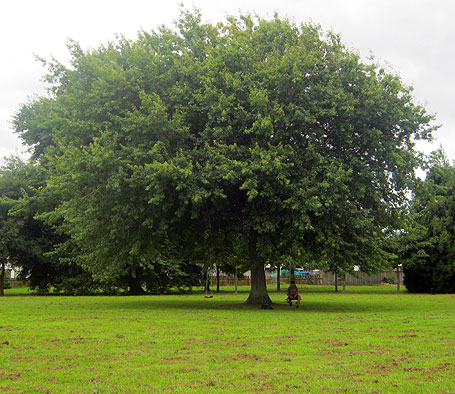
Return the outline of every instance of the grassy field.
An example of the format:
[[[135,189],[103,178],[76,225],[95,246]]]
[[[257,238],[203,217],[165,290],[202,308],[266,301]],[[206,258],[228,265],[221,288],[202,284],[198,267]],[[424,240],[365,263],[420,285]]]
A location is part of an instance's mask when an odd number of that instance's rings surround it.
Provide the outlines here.
[[[282,293],[270,293],[275,304],[273,311],[242,305],[248,293],[246,288],[238,294],[223,292],[205,300],[204,294],[128,297],[77,297],[20,295],[17,290],[10,290],[0,301],[0,392],[13,393],[329,393],[455,393],[455,295],[428,295],[394,294],[395,287],[351,287],[346,294],[333,292],[331,287],[303,287],[301,309],[289,309]]]

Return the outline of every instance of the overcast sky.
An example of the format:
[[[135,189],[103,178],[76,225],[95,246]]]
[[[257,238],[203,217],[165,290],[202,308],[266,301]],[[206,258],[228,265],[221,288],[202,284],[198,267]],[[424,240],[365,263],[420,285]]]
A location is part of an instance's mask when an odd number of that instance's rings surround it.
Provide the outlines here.
[[[80,43],[84,49],[94,48],[115,38],[118,33],[134,40],[139,29],[151,30],[162,24],[171,26],[179,14],[179,2],[191,9],[194,5],[201,9],[204,21],[214,22],[223,21],[226,15],[238,15],[239,11],[255,13],[263,17],[271,18],[276,10],[281,17],[287,17],[298,23],[311,21],[339,33],[346,44],[366,58],[372,53],[377,59],[400,75],[405,83],[414,87],[415,101],[437,115],[437,123],[443,125],[435,134],[435,143],[420,147],[426,152],[436,149],[441,145],[451,160],[455,160],[455,113],[452,108],[455,89],[455,75],[453,71],[455,58],[455,24],[453,20],[455,5],[451,0],[259,0],[231,0],[225,3],[214,0],[160,0],[90,0],[69,1],[65,0],[3,0],[1,9],[0,40],[0,157],[23,153],[23,147],[12,131],[10,122],[20,105],[34,95],[45,95],[45,85],[40,81],[45,71],[40,63],[35,61],[34,54],[47,58],[53,56],[64,63],[68,58],[66,44],[70,38]]]

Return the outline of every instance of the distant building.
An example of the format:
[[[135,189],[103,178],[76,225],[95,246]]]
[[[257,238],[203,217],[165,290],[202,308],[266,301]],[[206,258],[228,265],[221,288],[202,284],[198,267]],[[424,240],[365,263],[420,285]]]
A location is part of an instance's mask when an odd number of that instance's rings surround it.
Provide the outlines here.
[[[18,270],[13,267],[8,263],[7,263],[5,267],[5,279],[9,280],[10,279],[17,279],[18,275],[20,274],[20,270]]]

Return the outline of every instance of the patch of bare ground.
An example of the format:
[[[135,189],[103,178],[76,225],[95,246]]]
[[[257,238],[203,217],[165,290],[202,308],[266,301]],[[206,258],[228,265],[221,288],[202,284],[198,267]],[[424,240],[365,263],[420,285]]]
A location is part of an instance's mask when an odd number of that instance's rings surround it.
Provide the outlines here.
[[[184,342],[188,345],[195,344],[193,343],[205,344],[212,343],[220,341],[219,340],[215,338],[189,338],[184,340]]]
[[[284,362],[291,362],[293,357],[295,356],[295,352],[278,352],[277,354],[283,357],[280,360]],[[291,357],[286,357],[286,356],[290,356]]]
[[[49,340],[50,343],[61,343],[70,342],[76,344],[80,344],[95,343],[93,342],[100,343],[104,343],[106,342],[101,340],[97,338],[88,337],[76,336],[74,337],[70,337],[62,339],[60,338],[54,338]]]
[[[427,375],[433,375],[439,372],[446,371],[451,371],[455,374],[455,364],[453,363],[446,362],[446,363],[436,365],[432,367],[416,367],[414,366],[401,368],[405,371],[408,372],[421,372]]]
[[[367,371],[369,375],[384,376],[390,373],[395,373],[399,369],[405,372],[411,373],[414,372],[425,375],[429,378],[434,375],[440,373],[444,373],[449,371],[455,373],[455,363],[445,363],[430,367],[406,366],[402,364],[413,362],[405,357],[402,357],[397,359],[393,359],[388,363],[376,365],[374,369]],[[410,378],[412,380],[416,378],[411,375],[406,378]]]
[[[253,392],[257,392],[276,393],[280,393],[281,391],[275,389],[275,384],[274,382],[269,380],[270,381],[263,381],[253,387],[250,388],[249,391]]]
[[[293,384],[293,385],[286,384],[285,386],[288,391],[291,391],[298,390],[299,394],[301,392],[309,392],[312,390],[304,385],[307,383],[304,381],[303,380],[302,385]]]
[[[67,370],[73,368],[74,365],[73,365],[69,363],[68,364],[62,365],[57,365],[49,367],[46,368],[46,370],[50,371],[63,370]]]
[[[7,394],[19,393],[17,392],[20,392],[16,389],[11,387],[4,386],[0,386],[0,392]]]
[[[274,342],[279,346],[288,344],[290,339],[294,339],[297,338],[297,335],[287,335],[277,338]],[[302,342],[305,343],[310,343],[308,342]]]
[[[343,388],[331,389],[328,391],[326,392],[335,393],[348,393],[359,392],[362,390],[355,388],[350,387],[346,388]]]
[[[345,342],[332,342],[334,343],[329,343],[329,346],[336,347],[350,346],[349,345],[349,343]]]
[[[156,345],[159,343],[155,341],[141,341],[143,342],[138,342],[137,345],[140,346],[155,345]]]
[[[326,344],[329,348],[320,350],[322,351],[319,352],[324,355],[329,355],[338,352],[340,347],[346,347],[350,345],[348,344],[350,343],[341,341],[339,342],[328,341],[324,340],[325,341],[319,341]]]
[[[255,380],[262,381],[266,379],[268,375],[267,373],[263,372],[250,372],[246,374],[243,376],[249,380],[253,379]]]
[[[39,390],[40,393],[47,394],[52,394],[54,393],[50,390],[42,386],[36,385],[29,388],[32,390]],[[1,386],[0,388],[1,390]]]
[[[254,361],[269,361],[268,358],[261,356],[259,356],[253,353],[239,353],[231,358],[233,359],[231,360],[240,361],[238,360],[243,361],[247,360]]]
[[[394,350],[387,348],[382,347],[384,346],[374,345],[369,345],[369,349],[372,349],[378,352],[377,354],[381,354],[384,355],[388,354]]]
[[[200,369],[196,368],[179,368],[181,369],[177,369],[176,372],[185,373],[196,372],[200,372]]]
[[[366,319],[360,316],[353,316],[347,315],[349,316],[337,317],[334,319],[341,322],[352,321],[363,321]]]
[[[312,340],[302,342],[307,344],[312,343],[322,343],[327,345],[331,347],[339,347],[348,346],[349,344],[348,342],[344,341],[336,341],[324,339],[320,340]]]
[[[330,355],[338,352],[336,351],[338,350],[330,349],[324,349],[320,351],[320,354],[325,355]]]
[[[245,343],[233,344],[230,346],[237,348],[243,348],[256,345],[258,343],[253,343],[253,342],[251,343]]]
[[[43,322],[48,322],[61,321],[65,321],[74,320],[74,319],[66,317],[60,317],[60,316],[57,318],[47,318],[40,320]]]
[[[397,361],[393,360],[393,361],[389,363],[376,365],[375,367],[370,373],[375,376],[385,376],[391,373],[396,372],[397,368],[399,368],[401,364]]]
[[[5,375],[8,380],[16,380],[20,378],[21,377],[21,373],[19,372],[12,372],[10,373],[9,373]]]
[[[189,359],[188,357],[178,356],[174,356],[172,357],[164,357],[157,363],[160,364],[173,364],[177,362],[184,361],[188,361]]]
[[[135,317],[136,318],[128,317],[122,317],[118,318],[115,318],[119,320],[130,321],[139,322],[140,320],[139,318]]]

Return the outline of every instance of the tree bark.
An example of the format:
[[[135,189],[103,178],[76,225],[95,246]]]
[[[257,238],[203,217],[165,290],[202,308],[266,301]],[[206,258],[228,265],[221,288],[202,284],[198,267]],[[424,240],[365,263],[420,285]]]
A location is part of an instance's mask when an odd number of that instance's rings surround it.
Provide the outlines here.
[[[398,265],[397,265],[396,269],[397,283],[397,294],[401,293],[400,292],[400,269]]]
[[[281,278],[281,272],[280,265],[278,265],[277,268],[277,292],[280,292],[281,288],[281,282],[280,284]]]
[[[267,291],[265,274],[263,261],[257,252],[257,232],[251,229],[249,235],[248,249],[251,271],[251,288],[249,296],[245,303],[248,304],[256,304],[260,305],[265,304],[272,304],[272,302]]]
[[[335,288],[335,292],[338,292],[338,274],[335,270],[334,274]]]
[[[128,294],[133,295],[143,295],[147,294],[143,289],[141,281],[137,278],[134,278],[132,276],[129,282],[129,289]]]
[[[295,268],[294,263],[291,263],[289,273],[290,275],[289,280],[291,281],[295,281]]]
[[[1,264],[0,283],[0,296],[4,296],[4,284],[6,272],[6,268],[5,259],[1,259]]]

